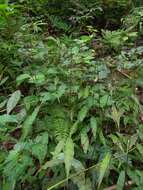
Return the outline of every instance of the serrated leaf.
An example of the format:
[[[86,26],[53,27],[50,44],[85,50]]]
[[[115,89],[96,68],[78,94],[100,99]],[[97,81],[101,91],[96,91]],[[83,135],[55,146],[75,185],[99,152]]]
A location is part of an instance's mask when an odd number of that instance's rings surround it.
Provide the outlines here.
[[[65,161],[65,166],[67,177],[69,176],[70,168],[71,170],[72,163],[74,156],[74,144],[71,138],[68,138],[65,145],[65,149],[64,152],[65,156],[64,163]]]
[[[15,107],[19,101],[21,96],[21,92],[18,90],[14,92],[8,100],[7,105],[7,114],[9,114]]]
[[[111,154],[109,153],[108,152],[102,161],[100,165],[99,172],[98,186],[98,190],[99,189],[103,179],[107,170],[108,169],[111,157]]]
[[[22,129],[23,129],[22,136],[23,141],[27,136],[31,130],[33,124],[38,114],[40,107],[41,106],[37,106],[34,110],[32,114],[28,116],[26,120],[24,121]]]
[[[90,120],[90,124],[94,138],[94,140],[96,140],[97,130],[97,122],[95,117],[92,117]]]
[[[89,109],[87,108],[89,107],[85,106],[79,111],[78,115],[78,119],[81,123],[83,121],[87,114]]]
[[[17,119],[16,115],[11,115],[3,114],[5,115],[1,115],[0,118],[0,124],[5,125],[7,123],[17,123],[18,122]]]
[[[85,154],[86,153],[87,153],[89,146],[89,139],[87,133],[87,131],[86,130],[82,130],[81,133],[81,144],[83,148]]]
[[[117,182],[117,190],[123,190],[124,189],[125,179],[125,171],[121,171]]]
[[[16,79],[17,86],[18,86],[24,82],[26,80],[30,78],[30,75],[28,74],[23,74],[19,75]]]

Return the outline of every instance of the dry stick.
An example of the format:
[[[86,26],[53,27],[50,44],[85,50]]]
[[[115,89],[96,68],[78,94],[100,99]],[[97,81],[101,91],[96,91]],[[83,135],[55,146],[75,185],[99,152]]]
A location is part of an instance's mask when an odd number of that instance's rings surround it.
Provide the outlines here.
[[[129,75],[122,71],[118,69],[117,70],[118,72],[129,79],[132,79]]]
[[[117,190],[117,185],[112,185],[114,186],[111,186],[107,188],[103,189],[106,190]],[[134,185],[133,181],[129,181],[125,183],[125,187],[132,187],[130,186]]]

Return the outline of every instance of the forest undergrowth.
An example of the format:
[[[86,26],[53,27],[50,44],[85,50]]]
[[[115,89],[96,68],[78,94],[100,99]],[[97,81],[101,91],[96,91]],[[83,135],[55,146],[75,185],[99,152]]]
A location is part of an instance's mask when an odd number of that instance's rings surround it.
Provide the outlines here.
[[[143,190],[143,2],[139,0],[78,0],[74,1],[68,0],[16,0],[1,0],[0,5],[0,190],[122,190],[126,189],[137,190]]]

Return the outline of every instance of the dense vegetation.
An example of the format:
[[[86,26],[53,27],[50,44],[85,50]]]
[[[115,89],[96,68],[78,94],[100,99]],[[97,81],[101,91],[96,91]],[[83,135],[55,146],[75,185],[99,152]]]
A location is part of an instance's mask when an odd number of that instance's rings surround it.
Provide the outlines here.
[[[106,189],[110,190],[121,189],[143,190],[143,65],[143,4],[142,0],[45,0],[14,0],[8,1],[1,0],[0,9],[0,129],[0,189],[5,190],[51,190],[55,189],[80,190]]]

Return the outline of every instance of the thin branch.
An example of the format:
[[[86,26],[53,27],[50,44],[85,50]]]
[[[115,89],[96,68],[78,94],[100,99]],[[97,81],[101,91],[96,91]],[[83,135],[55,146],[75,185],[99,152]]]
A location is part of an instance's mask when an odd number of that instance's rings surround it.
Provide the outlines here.
[[[118,69],[116,70],[125,77],[131,80],[132,79],[129,75],[122,71]]]
[[[129,188],[130,187],[134,185],[133,181],[129,181],[125,183],[125,187]],[[117,190],[117,185],[112,185],[114,186],[111,186],[107,188],[103,189],[106,190]]]

